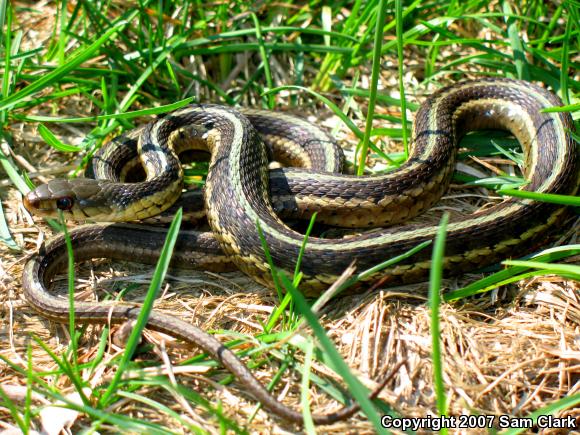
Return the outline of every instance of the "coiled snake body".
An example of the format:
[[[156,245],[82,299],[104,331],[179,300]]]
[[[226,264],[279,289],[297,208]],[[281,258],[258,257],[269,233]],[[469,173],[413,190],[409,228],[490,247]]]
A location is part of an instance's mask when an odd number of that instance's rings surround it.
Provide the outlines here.
[[[579,185],[579,154],[569,132],[574,128],[568,113],[540,113],[540,109],[561,104],[557,97],[534,84],[508,79],[483,79],[461,83],[438,91],[421,106],[415,118],[411,153],[407,162],[394,172],[383,175],[358,177],[304,169],[284,169],[268,173],[265,147],[247,118],[231,108],[209,105],[192,105],[165,116],[144,128],[139,139],[141,156],[148,180],[131,184],[99,180],[59,180],[40,187],[26,196],[26,207],[43,215],[54,215],[59,208],[72,218],[107,219],[120,221],[146,217],[169,207],[182,191],[182,171],[173,148],[206,148],[212,153],[204,194],[204,203],[212,234],[189,233],[180,238],[175,260],[179,265],[206,266],[214,257],[218,268],[230,261],[258,281],[271,286],[271,275],[257,229],[259,225],[277,268],[292,274],[304,237],[286,226],[274,211],[268,192],[268,183],[278,211],[289,208],[289,215],[303,217],[318,212],[317,221],[356,227],[382,225],[405,221],[435,203],[446,189],[453,171],[458,141],[469,130],[495,128],[510,130],[523,146],[525,161],[524,174],[529,181],[524,190],[560,194],[576,194]],[[445,274],[456,274],[490,264],[513,255],[520,255],[539,245],[567,214],[566,207],[523,199],[510,198],[495,206],[449,223],[444,264]],[[336,280],[353,259],[362,271],[434,238],[437,226],[406,225],[342,239],[309,238],[300,267],[304,275],[299,288],[311,294],[317,293]],[[85,226],[71,233],[77,259],[94,257],[133,258],[154,262],[164,235],[162,231],[121,224]],[[65,251],[62,239],[58,239],[26,265],[23,286],[29,302],[47,317],[67,321],[67,303],[51,296],[45,289],[57,269],[64,264]],[[216,357],[245,382],[256,397],[274,413],[298,421],[301,415],[278,404],[236,361],[224,361],[215,344],[200,343],[191,327],[154,312],[149,325],[195,343]],[[392,267],[364,278],[368,282],[382,277],[386,285],[424,280],[430,268],[430,250],[423,250]],[[112,308],[90,304],[78,304],[77,316],[90,322],[107,321]],[[284,130],[292,128],[307,141],[330,141],[315,128],[279,118]],[[134,315],[132,306],[114,307],[112,319],[118,322]],[[277,114],[269,117],[276,126]]]

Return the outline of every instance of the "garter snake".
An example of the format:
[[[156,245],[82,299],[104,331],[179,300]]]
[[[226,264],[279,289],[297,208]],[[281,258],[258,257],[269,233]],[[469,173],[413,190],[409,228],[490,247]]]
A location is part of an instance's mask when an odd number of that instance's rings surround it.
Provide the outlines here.
[[[518,80],[490,78],[460,83],[440,90],[427,99],[417,112],[413,126],[412,148],[407,162],[393,172],[382,175],[358,177],[304,169],[281,169],[267,173],[266,150],[247,117],[230,108],[211,105],[192,105],[167,115],[145,127],[139,138],[140,153],[147,175],[147,181],[132,184],[94,180],[60,180],[38,188],[26,197],[25,204],[28,209],[50,217],[60,208],[71,218],[122,220],[148,217],[148,210],[156,213],[168,206],[164,194],[174,199],[180,195],[182,170],[172,148],[203,147],[210,151],[211,159],[204,191],[204,204],[212,234],[194,233],[183,234],[175,263],[205,267],[215,255],[217,268],[230,261],[259,282],[271,285],[272,280],[257,227],[261,230],[277,269],[292,273],[304,238],[286,226],[274,212],[267,187],[270,182],[270,194],[294,216],[306,217],[317,211],[317,221],[355,227],[381,225],[402,222],[416,215],[436,202],[447,188],[454,168],[458,142],[470,130],[497,128],[508,130],[519,140],[524,150],[526,190],[545,193],[576,194],[579,181],[579,155],[570,132],[574,127],[568,113],[543,113],[540,109],[562,104],[557,97],[538,86]],[[485,210],[449,222],[444,263],[444,274],[458,274],[527,252],[544,242],[549,234],[560,225],[567,213],[566,207],[525,199],[510,198]],[[331,284],[354,259],[359,270],[365,270],[386,259],[403,254],[420,243],[434,238],[438,227],[431,225],[405,225],[342,239],[310,238],[302,257],[301,269],[303,276],[300,288],[312,295]],[[137,258],[141,261],[154,261],[164,235],[162,231],[120,224],[83,226],[71,233],[78,259],[93,257]],[[26,265],[23,278],[25,293],[31,304],[48,317],[66,322],[68,304],[51,296],[45,290],[56,269],[62,265],[65,252],[62,239],[58,239]],[[430,268],[430,252],[423,250],[386,270],[365,276],[366,282],[380,278],[388,285],[424,280]],[[131,309],[79,305],[79,316],[91,322],[106,322],[111,309],[115,320],[129,317]],[[164,322],[153,313],[151,326],[185,338],[189,330],[163,326]],[[256,398],[268,401],[259,391]],[[310,129],[307,125],[301,125],[298,130]]]

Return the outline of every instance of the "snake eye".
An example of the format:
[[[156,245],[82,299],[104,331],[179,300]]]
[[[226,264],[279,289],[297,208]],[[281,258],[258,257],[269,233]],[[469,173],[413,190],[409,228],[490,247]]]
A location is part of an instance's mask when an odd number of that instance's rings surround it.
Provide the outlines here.
[[[61,197],[56,200],[56,205],[58,209],[65,211],[70,210],[72,207],[74,202],[72,198],[70,197]]]

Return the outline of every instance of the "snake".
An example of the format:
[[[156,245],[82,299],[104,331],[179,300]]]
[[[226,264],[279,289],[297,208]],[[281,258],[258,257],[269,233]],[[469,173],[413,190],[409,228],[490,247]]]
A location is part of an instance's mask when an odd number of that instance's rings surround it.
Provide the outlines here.
[[[288,167],[268,170],[268,150],[249,117],[230,107],[207,104],[193,104],[169,113],[143,127],[136,144],[147,178],[134,183],[88,178],[52,181],[33,190],[24,199],[25,208],[41,216],[56,216],[59,210],[68,218],[79,220],[104,220],[118,223],[84,225],[70,232],[77,260],[100,257],[156,262],[165,236],[165,230],[123,222],[150,217],[167,209],[181,195],[183,173],[177,154],[182,149],[202,149],[210,152],[209,170],[203,191],[203,206],[211,232],[184,231],[180,236],[172,260],[177,267],[222,268],[232,264],[260,283],[273,287],[272,263],[278,273],[293,274],[300,256],[300,290],[313,297],[335,282],[353,261],[358,269],[371,271],[361,276],[361,284],[381,281],[382,287],[424,281],[430,272],[431,260],[429,249],[405,256],[415,246],[434,239],[439,225],[404,223],[437,203],[450,184],[461,137],[473,130],[499,129],[511,132],[523,147],[523,173],[527,181],[522,190],[549,194],[576,195],[579,186],[580,156],[573,137],[574,127],[569,113],[542,110],[563,104],[557,96],[537,85],[516,79],[481,78],[441,88],[426,99],[415,115],[408,160],[392,172],[358,177],[326,170]],[[562,205],[509,196],[498,204],[471,214],[449,219],[442,269],[446,277],[476,270],[509,257],[523,255],[547,242],[572,212]],[[204,332],[163,313],[153,312],[147,325],[198,345],[232,371],[267,409],[287,420],[301,421],[301,415],[276,401],[229,350]],[[55,273],[65,266],[66,250],[63,237],[58,237],[25,265],[23,276],[24,297],[43,316],[62,322],[68,321],[68,303],[50,294],[48,287]],[[305,237],[285,224],[281,217],[286,209],[288,216],[307,219],[316,213],[316,222],[356,228],[400,224],[339,239]],[[74,308],[80,321],[92,323],[119,322],[137,316],[135,306],[80,303]],[[329,142],[329,138],[309,124],[271,113],[268,121],[314,142]],[[370,268],[387,259],[400,256],[402,260],[379,271]],[[315,422],[335,421],[336,414],[315,416]],[[347,407],[337,413],[353,412]],[[263,247],[268,246],[269,259]]]

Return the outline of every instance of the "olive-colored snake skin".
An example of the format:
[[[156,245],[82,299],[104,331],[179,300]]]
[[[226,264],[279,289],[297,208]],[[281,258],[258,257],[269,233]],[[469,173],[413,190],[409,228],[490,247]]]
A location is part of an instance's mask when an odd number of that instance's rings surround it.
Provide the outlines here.
[[[524,147],[526,190],[559,194],[576,194],[579,181],[579,153],[569,132],[574,128],[567,113],[539,113],[543,108],[562,104],[556,96],[533,84],[510,79],[481,79],[444,88],[429,98],[417,112],[413,129],[412,151],[407,162],[394,172],[379,176],[357,177],[303,169],[285,169],[267,172],[266,150],[249,120],[231,108],[209,105],[192,105],[167,115],[145,127],[139,138],[140,154],[148,179],[139,183],[122,183],[99,180],[58,180],[36,189],[27,196],[24,204],[30,210],[50,217],[60,208],[69,218],[123,220],[140,219],[168,208],[182,191],[182,169],[172,149],[205,148],[211,152],[210,167],[204,191],[204,204],[212,233],[184,233],[177,244],[174,261],[179,266],[224,268],[230,261],[256,280],[271,286],[272,280],[257,229],[259,224],[277,269],[292,274],[304,237],[288,228],[274,212],[268,192],[268,182],[277,211],[284,210],[292,217],[307,217],[318,211],[317,221],[354,227],[383,225],[405,221],[434,204],[446,190],[453,171],[458,141],[469,130],[495,128],[510,130]],[[476,269],[507,257],[521,255],[540,245],[567,215],[566,207],[523,199],[510,198],[497,205],[449,223],[444,264],[446,276]],[[362,271],[434,238],[437,226],[406,225],[342,239],[309,238],[303,257],[301,289],[313,295],[331,284],[353,260]],[[133,225],[113,224],[84,226],[71,232],[76,259],[106,257],[155,262],[165,232]],[[172,317],[153,312],[148,325],[198,345],[231,370],[266,408],[285,419],[301,422],[301,415],[280,404],[255,380],[242,363],[212,337]],[[47,287],[57,270],[62,269],[67,255],[62,238],[57,238],[25,266],[23,281],[26,298],[43,315],[63,322],[68,320],[68,303],[48,294]],[[383,280],[384,286],[424,280],[429,272],[431,252],[424,250],[385,270],[365,276],[365,281]],[[137,308],[126,304],[119,306],[79,303],[76,307],[78,321],[93,322],[122,321],[136,316]],[[337,414],[314,417],[317,423],[335,421]],[[308,123],[295,128],[310,137]],[[322,142],[330,140],[313,134]]]

